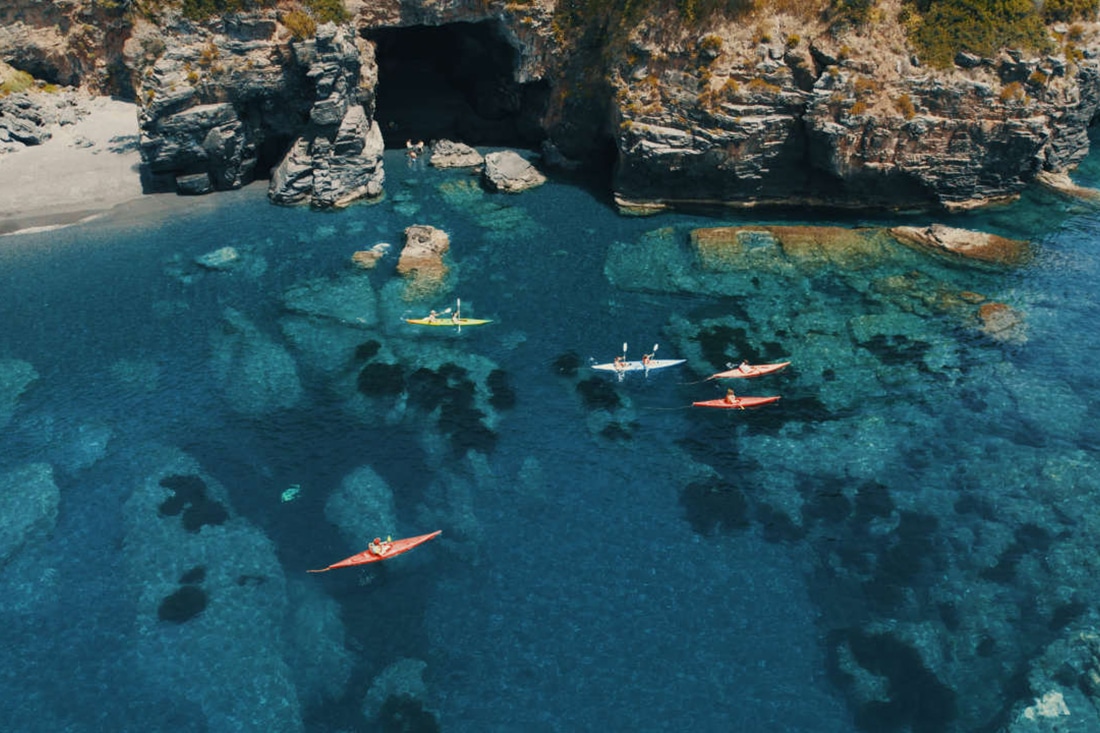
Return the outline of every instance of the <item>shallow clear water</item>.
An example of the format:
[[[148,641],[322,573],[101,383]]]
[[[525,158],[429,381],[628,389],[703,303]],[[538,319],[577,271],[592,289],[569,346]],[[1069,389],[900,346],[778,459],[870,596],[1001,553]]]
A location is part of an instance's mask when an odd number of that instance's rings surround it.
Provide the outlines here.
[[[1098,211],[1043,195],[949,222],[1034,242],[1034,260],[1008,272],[959,266],[881,240],[856,253],[784,252],[764,241],[725,269],[701,269],[688,240],[692,227],[752,223],[749,217],[621,217],[583,188],[557,181],[515,197],[483,194],[465,173],[410,166],[398,155],[389,159],[384,201],[328,215],[269,206],[260,187],[200,199],[145,201],[88,225],[0,239],[0,491],[7,492],[0,575],[0,698],[11,702],[11,731],[393,730],[535,730],[977,730],[999,726],[1038,693],[1020,681],[1045,647],[1088,620],[1100,597],[1095,577],[1098,349]],[[368,274],[351,268],[351,253],[400,238],[410,223],[432,224],[450,234],[449,275],[435,296],[409,301],[392,253]],[[744,394],[782,394],[780,403],[745,413],[692,410],[691,401],[721,396],[726,385],[699,380],[738,360],[793,360],[790,370],[736,386]],[[443,537],[381,567],[305,574],[363,549],[374,534],[413,535],[440,528]],[[622,352],[636,358],[659,343],[659,356],[688,358],[686,366],[618,380],[585,368]],[[163,477],[199,476],[216,508],[191,532]],[[40,484],[24,498],[26,466],[49,465],[59,502],[27,531],[12,518],[43,499]],[[402,321],[458,299],[465,315],[495,320],[481,329],[415,329]],[[979,304],[1007,304],[1023,323],[1001,339],[980,330]],[[165,599],[181,588],[200,588],[206,607],[165,619]],[[227,271],[202,270],[193,258],[230,245],[242,258]],[[810,220],[768,222],[882,226],[902,221]],[[1077,180],[1100,185],[1100,170],[1090,158]]]

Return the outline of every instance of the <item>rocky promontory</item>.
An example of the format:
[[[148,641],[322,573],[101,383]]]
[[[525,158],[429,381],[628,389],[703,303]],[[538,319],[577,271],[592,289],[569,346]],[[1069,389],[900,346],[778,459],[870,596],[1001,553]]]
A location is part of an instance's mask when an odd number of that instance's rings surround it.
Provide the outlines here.
[[[246,12],[196,17],[194,12],[154,1],[138,12],[125,3],[72,3],[50,8],[24,0],[0,12],[0,59],[50,84],[70,84],[132,97],[141,105],[142,151],[149,171],[184,194],[239,187],[256,178],[268,179],[273,202],[331,208],[383,194],[382,151],[416,139],[554,151],[545,162],[571,168],[580,163],[605,172],[619,206],[640,212],[687,205],[757,206],[763,204],[958,210],[1011,199],[1038,179],[1065,175],[1088,153],[1088,126],[1100,110],[1100,25],[1085,17],[1046,26],[1042,38],[985,52],[962,51],[948,64],[925,64],[906,29],[913,10],[897,0],[879,0],[865,16],[852,18],[827,1],[819,7],[690,13],[653,7],[641,15],[587,6],[569,11],[543,0],[522,3],[392,0],[376,3],[347,2],[327,23],[313,4],[275,3]]]

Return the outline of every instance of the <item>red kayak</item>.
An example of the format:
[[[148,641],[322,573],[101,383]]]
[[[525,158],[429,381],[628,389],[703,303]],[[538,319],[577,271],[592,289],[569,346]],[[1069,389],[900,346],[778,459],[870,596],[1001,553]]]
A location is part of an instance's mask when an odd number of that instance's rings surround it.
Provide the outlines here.
[[[373,542],[371,547],[364,551],[321,569],[306,571],[313,573],[319,573],[339,568],[348,567],[378,562],[404,553],[420,545],[433,539],[441,534],[441,529],[431,533],[397,540],[382,542],[376,547]]]
[[[729,401],[724,398],[693,402],[692,406],[726,409],[744,409],[777,402],[781,396],[767,396],[765,397],[736,397]]]
[[[756,377],[777,372],[787,367],[792,362],[786,361],[787,362],[753,365],[745,364],[727,371],[721,372],[712,375],[707,379],[732,378],[749,378]]]

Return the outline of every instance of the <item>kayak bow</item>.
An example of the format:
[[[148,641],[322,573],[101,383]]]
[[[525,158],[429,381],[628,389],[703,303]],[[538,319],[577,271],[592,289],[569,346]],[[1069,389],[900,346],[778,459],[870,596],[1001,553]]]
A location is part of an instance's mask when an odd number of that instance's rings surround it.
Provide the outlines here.
[[[378,562],[404,553],[436,537],[441,534],[441,529],[431,533],[392,541],[385,543],[390,548],[382,554],[376,554],[371,548],[321,569],[310,570],[306,572],[317,573],[324,572],[339,568],[348,567]]]

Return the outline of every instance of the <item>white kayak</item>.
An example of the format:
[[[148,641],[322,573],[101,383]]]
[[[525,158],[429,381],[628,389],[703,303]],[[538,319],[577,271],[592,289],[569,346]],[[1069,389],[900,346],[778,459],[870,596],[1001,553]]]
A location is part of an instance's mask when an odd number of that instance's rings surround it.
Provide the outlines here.
[[[637,371],[648,371],[670,367],[685,363],[685,359],[652,359],[646,364],[641,361],[624,361],[617,365],[613,362],[593,365],[592,369],[619,373]]]

